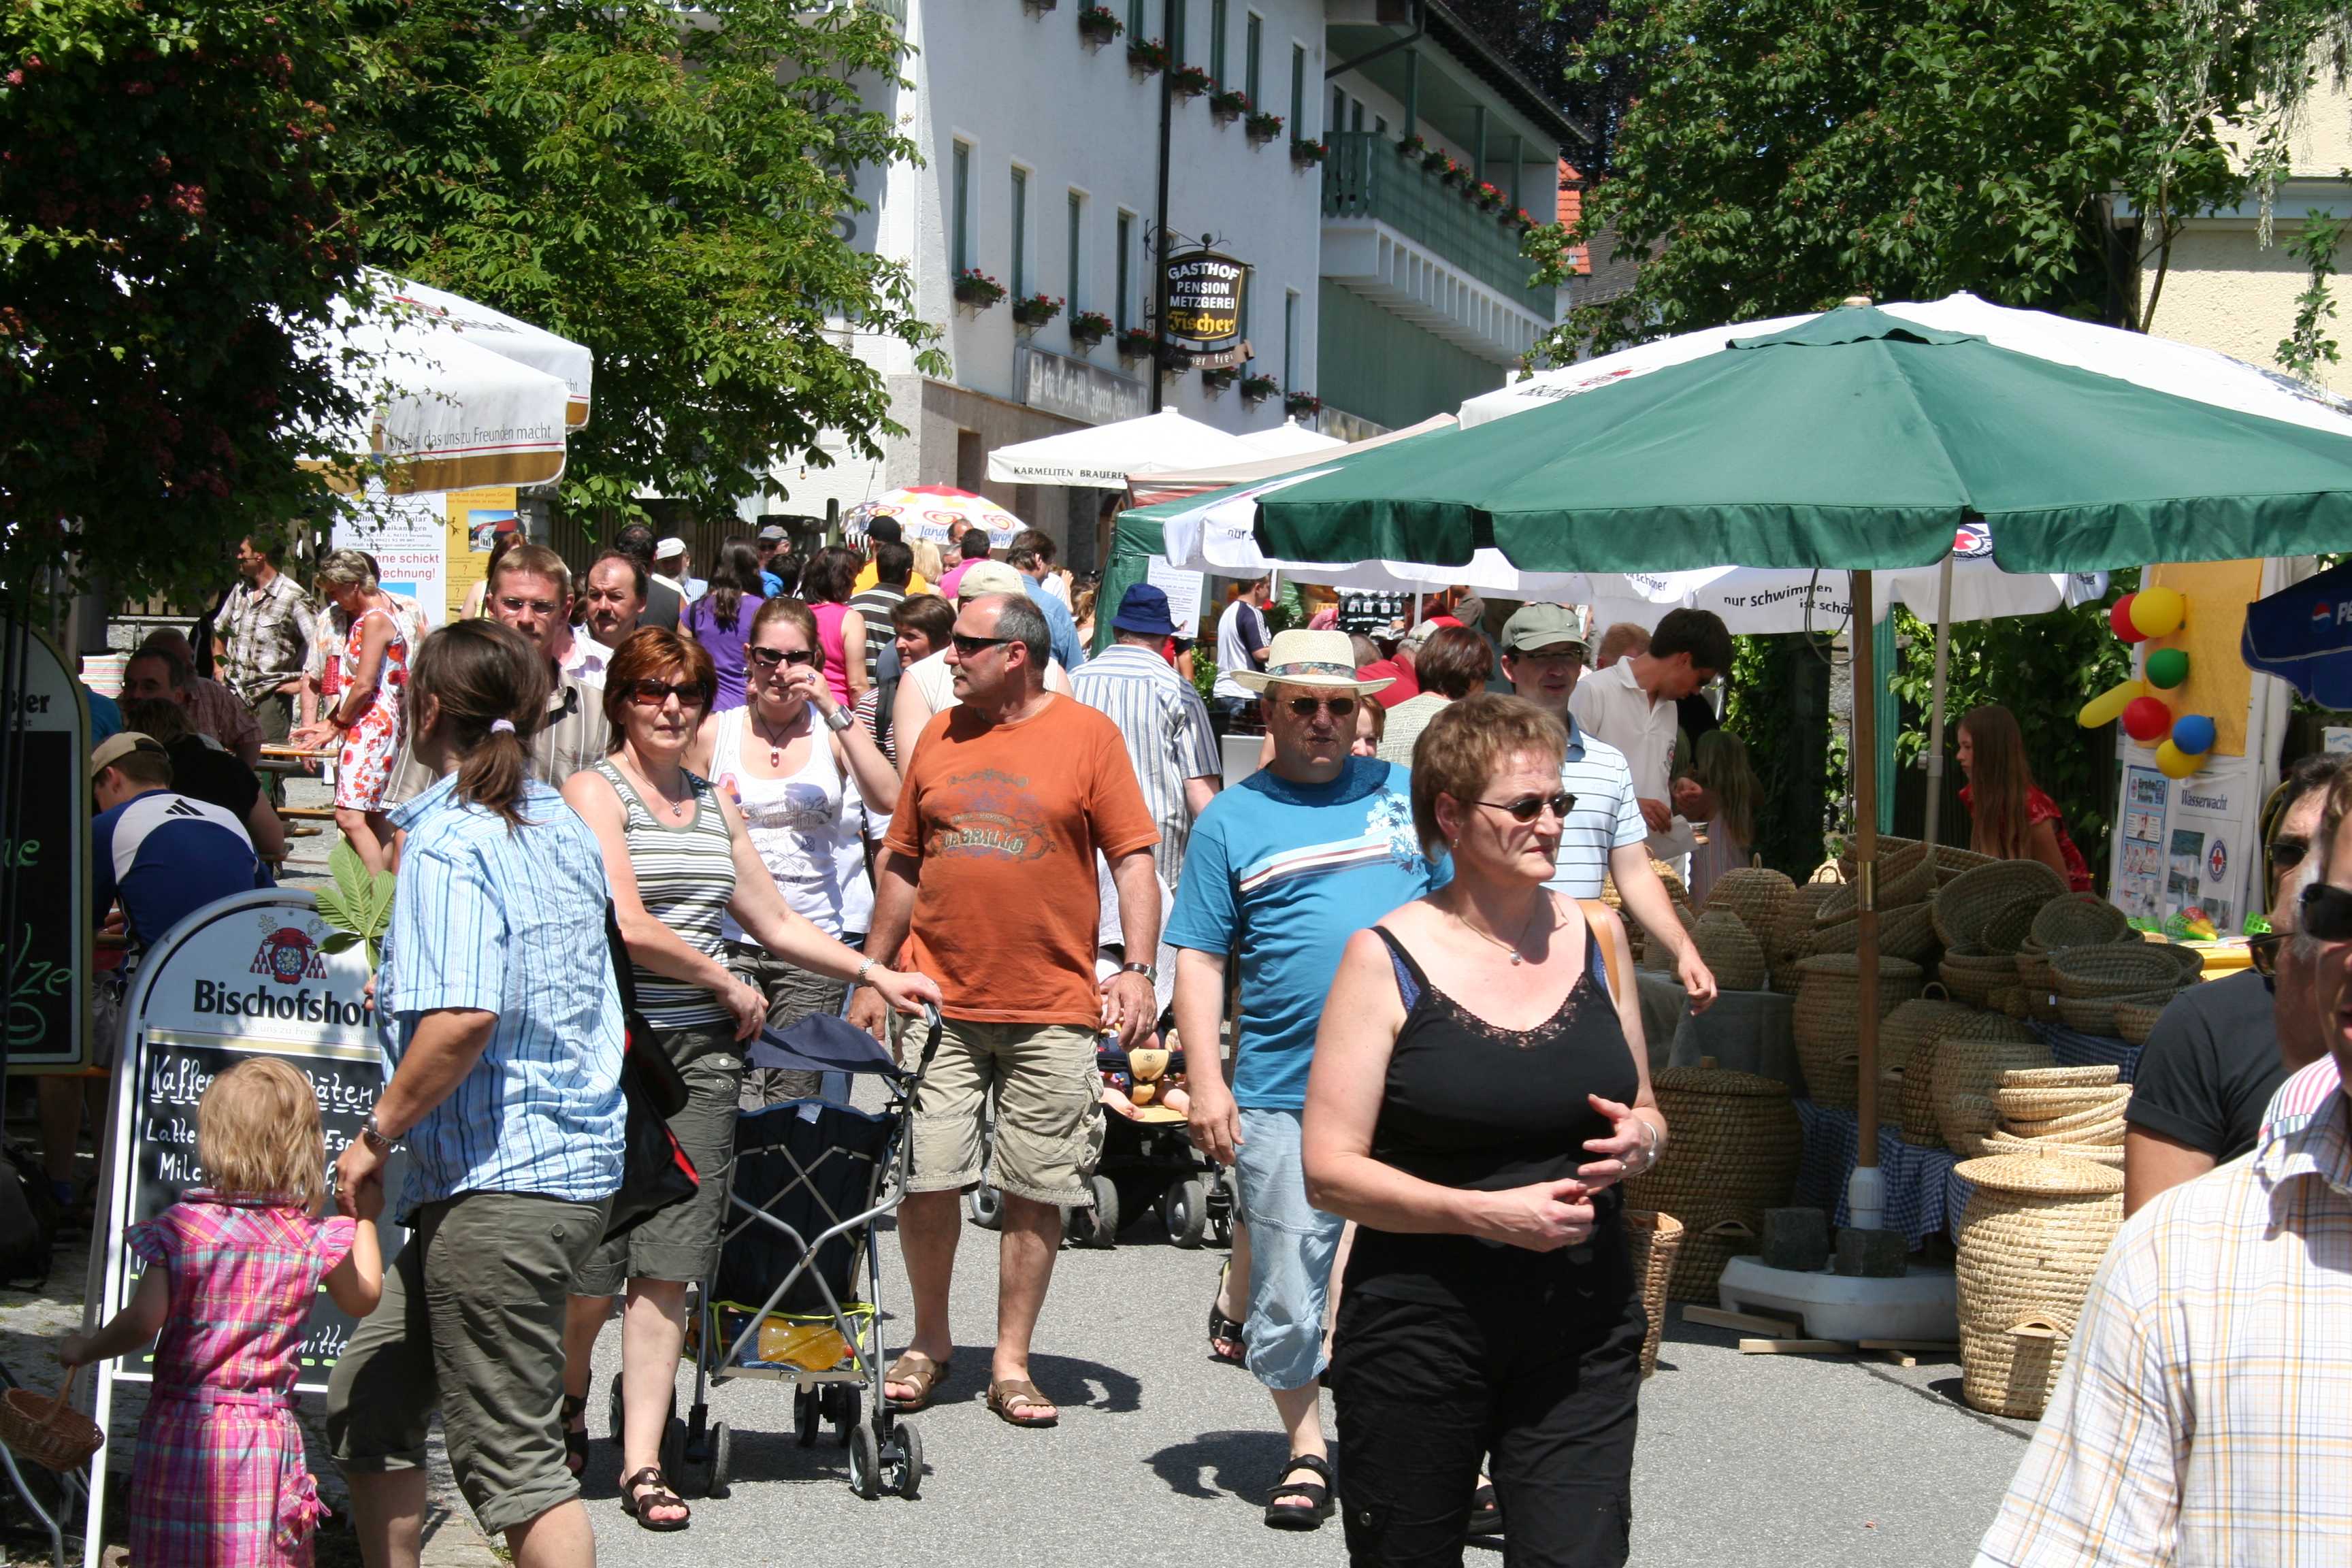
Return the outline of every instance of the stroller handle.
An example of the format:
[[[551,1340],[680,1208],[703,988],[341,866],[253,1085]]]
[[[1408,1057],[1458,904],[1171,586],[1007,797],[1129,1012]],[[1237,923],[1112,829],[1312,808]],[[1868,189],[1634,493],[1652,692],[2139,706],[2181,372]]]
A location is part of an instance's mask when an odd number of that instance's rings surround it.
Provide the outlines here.
[[[943,1016],[935,1004],[924,1003],[922,1015],[926,1032],[926,1037],[916,1075],[919,1079],[926,1073],[940,1046],[943,1026]]]

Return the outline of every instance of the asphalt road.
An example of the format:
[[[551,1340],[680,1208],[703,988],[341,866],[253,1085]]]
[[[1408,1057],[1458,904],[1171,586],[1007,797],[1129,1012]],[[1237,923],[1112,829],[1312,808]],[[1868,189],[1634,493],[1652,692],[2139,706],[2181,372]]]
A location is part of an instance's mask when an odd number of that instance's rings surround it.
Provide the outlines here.
[[[809,1450],[795,1446],[785,1385],[738,1381],[714,1392],[711,1410],[735,1428],[733,1496],[698,1502],[692,1528],[671,1536],[642,1532],[614,1503],[618,1452],[606,1439],[601,1391],[618,1353],[616,1328],[601,1343],[589,1497],[604,1561],[667,1568],[776,1559],[965,1568],[973,1563],[1091,1568],[1108,1563],[1244,1565],[1344,1563],[1339,1523],[1304,1537],[1266,1531],[1258,1515],[1283,1454],[1270,1403],[1247,1373],[1206,1360],[1203,1318],[1222,1253],[1180,1251],[1149,1236],[1146,1223],[1115,1251],[1063,1250],[1039,1337],[1034,1377],[1064,1412],[1056,1430],[1020,1431],[1003,1424],[981,1405],[992,1324],[994,1236],[966,1226],[960,1260],[956,1365],[940,1404],[918,1417],[928,1468],[919,1500],[858,1500],[846,1485],[845,1454],[826,1438]],[[1741,1356],[1730,1333],[1685,1324],[1671,1320],[1658,1374],[1644,1386],[1636,1467],[1633,1561],[1699,1568],[1822,1568],[1862,1564],[1966,1565],[2022,1453],[2031,1425],[1979,1416],[1958,1403],[1958,1363],[1925,1361],[1915,1370],[1821,1358]],[[904,1301],[903,1277],[886,1233],[885,1299]],[[1500,1558],[1473,1550],[1472,1565]]]

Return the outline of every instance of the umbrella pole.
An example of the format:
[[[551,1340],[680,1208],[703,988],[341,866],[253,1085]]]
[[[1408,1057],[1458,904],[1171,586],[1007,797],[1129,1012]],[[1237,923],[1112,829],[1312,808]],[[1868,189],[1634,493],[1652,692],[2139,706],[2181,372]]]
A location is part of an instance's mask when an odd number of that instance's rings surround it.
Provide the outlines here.
[[[1935,635],[1930,726],[1927,762],[1927,786],[1923,838],[1931,850],[1939,843],[1940,807],[1944,791],[1946,706],[1954,557],[1948,553],[1939,566],[1938,602]]]
[[[1853,740],[1851,751],[1854,770],[1857,883],[1858,1133],[1856,1167],[1849,1181],[1849,1221],[1855,1229],[1879,1229],[1883,1224],[1884,1182],[1878,1164],[1877,1046],[1878,1042],[1878,918],[1875,899],[1877,838],[1876,816],[1877,790],[1874,694],[1877,683],[1873,657],[1872,575],[1867,570],[1851,573],[1854,635],[1852,639]]]

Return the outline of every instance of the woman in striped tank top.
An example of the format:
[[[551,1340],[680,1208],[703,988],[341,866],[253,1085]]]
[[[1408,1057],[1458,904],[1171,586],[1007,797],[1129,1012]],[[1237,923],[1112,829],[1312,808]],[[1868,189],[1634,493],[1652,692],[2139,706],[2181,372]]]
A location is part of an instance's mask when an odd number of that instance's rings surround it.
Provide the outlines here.
[[[717,688],[710,656],[691,639],[668,629],[641,628],[619,647],[605,670],[604,707],[613,739],[607,759],[565,783],[563,797],[597,835],[643,1016],[687,1080],[690,1100],[670,1125],[705,1178],[695,1198],[661,1212],[597,1250],[575,1279],[566,1338],[565,1428],[576,1474],[587,1462],[584,1413],[594,1340],[625,1279],[622,1507],[647,1530],[684,1529],[689,1513],[661,1474],[658,1453],[683,1339],[686,1283],[709,1276],[717,1258],[743,1061],[739,1045],[762,1027],[766,999],[726,968],[721,922],[730,917],[751,941],[803,969],[855,984],[870,984],[890,1005],[911,1015],[940,996],[932,980],[875,964],[788,907],[752,845],[735,805],[683,763]]]

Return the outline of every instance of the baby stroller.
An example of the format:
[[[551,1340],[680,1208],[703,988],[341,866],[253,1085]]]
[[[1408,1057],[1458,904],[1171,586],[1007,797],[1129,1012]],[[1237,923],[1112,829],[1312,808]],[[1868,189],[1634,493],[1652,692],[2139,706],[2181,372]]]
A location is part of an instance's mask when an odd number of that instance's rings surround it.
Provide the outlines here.
[[[707,1388],[740,1377],[792,1383],[797,1441],[813,1447],[824,1424],[849,1452],[849,1484],[858,1497],[871,1500],[889,1489],[908,1500],[918,1496],[924,1466],[919,1436],[886,1401],[874,1221],[896,1209],[904,1194],[911,1159],[906,1122],[940,1039],[941,1016],[927,1007],[925,1046],[912,1072],[898,1065],[873,1037],[833,1016],[811,1016],[782,1032],[766,1031],[745,1055],[751,1067],[878,1075],[889,1100],[878,1114],[821,1100],[794,1100],[740,1115],[718,1270],[690,1309],[688,1338],[696,1357],[696,1387],[680,1451],[682,1475],[703,1479],[707,1496],[724,1499],[729,1487],[730,1434],[727,1422],[708,1420]]]

